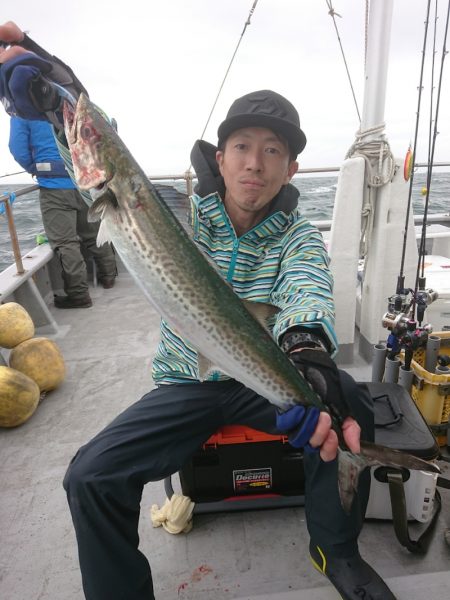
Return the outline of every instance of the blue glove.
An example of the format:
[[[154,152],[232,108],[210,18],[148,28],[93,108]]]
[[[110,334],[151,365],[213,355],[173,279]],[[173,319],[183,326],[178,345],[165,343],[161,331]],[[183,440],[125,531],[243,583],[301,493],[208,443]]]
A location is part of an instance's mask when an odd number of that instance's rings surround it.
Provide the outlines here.
[[[16,198],[16,196],[14,193],[10,193],[9,196],[9,201],[10,205],[12,205]],[[3,215],[6,211],[4,202],[0,202],[0,215]]]
[[[43,112],[41,107],[37,107],[30,96],[30,91],[32,84],[42,77],[42,73],[48,73],[51,69],[51,64],[47,61],[37,56],[34,53],[30,52],[18,56],[1,65],[0,72],[0,97],[8,114],[12,115],[16,114],[24,119],[39,120],[48,120]]]
[[[306,407],[302,405],[296,405],[282,413],[278,413],[276,419],[277,429],[282,432],[287,433],[288,437],[289,443],[296,448],[305,448],[305,450],[313,451],[317,450],[309,445],[309,440],[314,432],[319,418],[320,411],[315,407]]]

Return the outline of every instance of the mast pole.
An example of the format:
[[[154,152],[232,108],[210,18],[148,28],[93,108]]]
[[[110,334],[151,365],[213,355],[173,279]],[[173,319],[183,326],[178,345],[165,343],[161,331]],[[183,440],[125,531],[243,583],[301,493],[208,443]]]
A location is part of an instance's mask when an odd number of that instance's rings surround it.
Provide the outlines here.
[[[402,237],[405,224],[405,208],[407,204],[407,190],[399,168],[399,161],[394,160],[386,139],[384,122],[393,4],[393,0],[371,0],[370,5],[365,71],[364,94],[360,130],[341,168],[335,200],[330,240],[331,269],[334,277],[334,293],[336,309],[336,331],[339,343],[338,361],[343,364],[352,362],[355,337],[355,322],[359,329],[359,353],[370,362],[372,358],[374,345],[386,338],[386,331],[382,326],[382,319],[388,298],[396,288],[397,270],[401,255],[401,244],[397,243]],[[412,217],[408,225],[408,268],[408,276],[414,271],[417,260],[417,251]],[[359,284],[360,295],[353,298],[349,296],[357,278],[361,280]],[[364,270],[361,278],[358,268],[359,261],[364,256]],[[362,229],[365,237],[361,241]]]
[[[361,131],[368,130],[384,122],[386,91],[388,67],[393,6],[393,0],[371,0],[370,5],[368,35],[365,74],[364,100],[361,121]],[[375,133],[374,138],[379,136]]]
[[[404,233],[407,201],[407,187],[402,177],[398,160],[393,165],[392,158],[383,162],[380,156],[378,164],[375,155],[372,160],[372,170],[378,169],[377,177],[380,183],[371,186],[371,225],[366,243],[367,250],[361,296],[360,331],[359,353],[367,360],[371,360],[374,346],[388,334],[382,326],[382,317],[388,299],[396,288],[397,270],[402,251],[400,241]],[[364,137],[364,143],[387,143],[384,127],[384,122],[393,4],[393,0],[372,0],[370,6],[363,109],[362,113],[361,132],[368,132]],[[408,226],[407,266],[406,275],[410,278],[417,260],[417,252],[412,215],[410,215]],[[389,161],[393,168],[391,176],[387,167]],[[367,178],[366,168],[366,189],[371,183]]]

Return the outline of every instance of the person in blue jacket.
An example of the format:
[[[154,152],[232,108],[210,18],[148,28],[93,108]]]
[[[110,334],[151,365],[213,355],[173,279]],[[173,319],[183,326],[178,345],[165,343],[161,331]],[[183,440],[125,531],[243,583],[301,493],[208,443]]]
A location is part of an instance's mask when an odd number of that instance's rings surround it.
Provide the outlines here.
[[[60,261],[66,296],[55,295],[54,302],[56,308],[86,308],[93,305],[88,289],[87,270],[84,256],[92,255],[97,266],[98,279],[105,289],[113,287],[117,270],[114,253],[109,243],[97,248],[96,241],[99,223],[92,223],[87,220],[88,207],[68,175],[56,144],[51,126],[47,121],[25,119],[12,115],[10,123],[10,131],[9,148],[14,158],[25,170],[36,178],[39,185],[39,194],[43,225],[50,244]]]

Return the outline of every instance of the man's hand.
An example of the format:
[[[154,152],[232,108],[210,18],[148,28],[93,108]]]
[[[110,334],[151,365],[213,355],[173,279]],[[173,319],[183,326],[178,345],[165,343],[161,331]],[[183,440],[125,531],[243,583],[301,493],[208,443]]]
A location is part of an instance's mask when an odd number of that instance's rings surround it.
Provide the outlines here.
[[[314,390],[342,428],[344,440],[350,450],[356,453],[360,451],[360,428],[358,424],[350,415],[349,407],[342,391],[338,370],[335,363],[325,351],[318,349],[305,348],[303,349],[295,349],[291,352],[289,357]],[[309,447],[314,448],[320,448],[321,459],[327,462],[336,459],[338,444],[337,434],[331,427],[331,416],[326,412],[320,412],[314,430],[309,439]]]
[[[298,404],[282,413],[278,413],[276,419],[277,427],[279,431],[287,433],[288,437],[289,443],[296,448],[303,448],[308,447],[309,441],[315,430],[319,420],[319,410],[315,407],[308,407]]]
[[[323,461],[328,462],[333,460],[337,457],[338,439],[336,432],[331,427],[331,418],[328,412],[320,412],[319,419],[315,430],[309,441],[309,445],[313,448],[320,448],[320,456]],[[360,453],[360,435],[361,429],[358,423],[351,417],[347,417],[342,424],[342,428],[344,440],[349,449],[355,453]]]
[[[11,21],[9,21],[0,26],[0,43],[3,42],[8,44],[15,43],[20,43],[24,38],[24,34],[16,24]]]
[[[0,26],[0,63],[2,64],[28,51],[23,48],[15,45],[8,47],[11,44],[15,44],[23,41],[24,35],[15,23],[10,21]]]

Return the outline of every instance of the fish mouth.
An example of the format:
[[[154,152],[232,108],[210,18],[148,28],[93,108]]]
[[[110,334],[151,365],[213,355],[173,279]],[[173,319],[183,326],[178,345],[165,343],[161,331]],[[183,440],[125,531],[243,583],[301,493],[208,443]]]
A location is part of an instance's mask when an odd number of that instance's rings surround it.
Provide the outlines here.
[[[74,106],[65,99],[63,102],[63,115],[64,125],[66,136],[72,138],[75,130],[75,114],[76,110]]]

